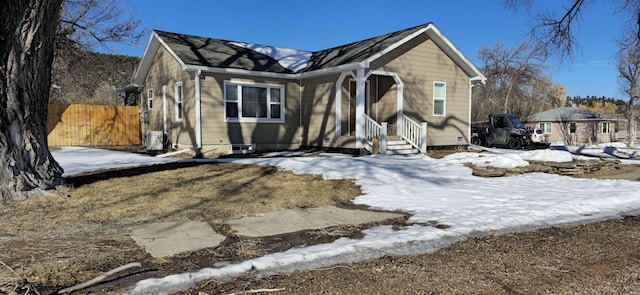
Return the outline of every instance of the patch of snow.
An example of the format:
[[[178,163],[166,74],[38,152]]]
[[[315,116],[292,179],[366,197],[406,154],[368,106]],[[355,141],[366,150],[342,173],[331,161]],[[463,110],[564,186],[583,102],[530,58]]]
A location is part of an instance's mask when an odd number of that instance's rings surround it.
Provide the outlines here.
[[[443,160],[455,163],[469,163],[478,166],[485,167],[489,166],[499,168],[512,168],[529,166],[529,163],[523,159],[519,154],[499,154],[477,153],[457,153],[451,155],[445,156]]]
[[[301,269],[311,269],[341,263],[360,261],[383,256],[428,253],[471,237],[529,230],[563,224],[588,222],[619,217],[640,210],[640,182],[623,180],[585,179],[542,173],[532,173],[508,177],[488,178],[475,177],[462,163],[475,162],[495,166],[510,167],[523,164],[523,158],[534,158],[545,161],[558,161],[567,157],[566,152],[554,151],[537,152],[525,151],[491,151],[487,153],[459,153],[438,160],[423,155],[402,157],[384,156],[351,157],[326,155],[322,157],[288,157],[224,159],[218,161],[275,166],[295,173],[321,175],[326,179],[355,179],[364,194],[355,198],[354,203],[384,210],[398,210],[413,214],[409,221],[419,224],[446,224],[449,228],[443,229],[432,226],[413,225],[398,229],[390,226],[380,226],[366,230],[362,239],[341,238],[331,243],[291,249],[245,261],[197,271],[141,281],[130,292],[135,294],[168,293],[183,290],[203,280],[214,279],[222,281],[245,275],[250,270],[257,275],[267,275]],[[111,167],[137,165],[169,160],[124,153],[78,148],[66,148],[52,153],[65,170],[74,172]],[[606,147],[601,147],[599,153],[606,154]]]
[[[241,42],[230,42],[231,44],[248,49],[249,49],[268,56],[276,60],[284,67],[295,72],[306,67],[312,55],[311,52],[286,48]]]
[[[539,150],[527,151],[520,154],[520,157],[525,160],[541,161],[552,162],[571,162],[574,158],[572,154],[566,151],[555,150],[545,149]]]

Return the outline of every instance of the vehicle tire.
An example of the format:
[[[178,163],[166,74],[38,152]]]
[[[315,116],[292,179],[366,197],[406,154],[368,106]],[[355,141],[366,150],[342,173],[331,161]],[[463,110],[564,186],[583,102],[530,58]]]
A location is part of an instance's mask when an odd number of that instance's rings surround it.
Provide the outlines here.
[[[516,150],[522,148],[522,143],[519,139],[513,138],[515,139],[511,139],[508,144],[510,148]]]
[[[474,145],[482,145],[482,141],[479,137],[475,136],[471,138],[471,144]]]

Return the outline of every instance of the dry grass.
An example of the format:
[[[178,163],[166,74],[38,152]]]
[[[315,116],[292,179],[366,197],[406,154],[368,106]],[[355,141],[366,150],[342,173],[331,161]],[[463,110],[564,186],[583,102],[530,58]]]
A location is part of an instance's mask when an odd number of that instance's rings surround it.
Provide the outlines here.
[[[349,202],[361,193],[360,189],[352,180],[323,180],[320,176],[297,175],[270,167],[229,163],[212,163],[202,164],[192,163],[188,164],[170,164],[128,169],[106,171],[67,179],[68,186],[59,190],[61,197],[53,198],[34,198],[8,204],[0,208],[3,217],[0,226],[0,259],[31,282],[43,286],[67,286],[89,279],[120,264],[149,258],[127,235],[130,226],[148,222],[188,220],[211,222],[227,217],[284,209]]]
[[[4,213],[6,218],[0,225],[0,232],[7,234],[17,234],[21,232],[46,228],[51,229],[79,222],[96,223],[104,225],[116,223],[120,226],[126,224],[160,220],[164,221],[187,220],[207,221],[226,217],[299,207],[324,205],[350,201],[361,193],[358,186],[349,180],[322,180],[319,176],[301,175],[280,171],[274,167],[265,167],[227,163],[211,163],[207,164],[191,164],[195,166],[146,173],[150,168],[138,168],[136,172],[117,170],[111,173],[124,176],[92,182],[73,188],[64,188],[59,191],[67,197],[53,198],[36,198],[10,204],[11,209]],[[72,183],[91,182],[92,175],[68,179]]]

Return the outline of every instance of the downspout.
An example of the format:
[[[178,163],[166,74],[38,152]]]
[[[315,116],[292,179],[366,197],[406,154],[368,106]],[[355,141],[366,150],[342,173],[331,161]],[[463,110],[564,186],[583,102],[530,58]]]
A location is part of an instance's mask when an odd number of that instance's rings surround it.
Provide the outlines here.
[[[163,136],[167,136],[168,138],[167,118],[167,85],[163,85],[162,87],[163,99]],[[164,141],[163,144],[165,144]]]
[[[475,85],[475,83],[470,78],[469,83],[469,107],[468,122],[469,122],[467,130],[468,131],[467,136],[468,134],[467,143],[470,144],[471,142],[471,135],[472,137],[471,129],[471,125],[472,105],[472,90]]]
[[[202,140],[201,117],[201,85],[200,81],[202,73],[201,69],[195,72],[195,108],[196,120],[195,124],[196,124],[195,128],[196,136],[196,149],[202,149]]]
[[[355,128],[356,134],[356,149],[363,149],[364,127],[365,103],[365,80],[366,82],[365,69],[360,67],[356,72],[356,101],[355,105],[356,109],[355,113],[356,119],[356,124]]]

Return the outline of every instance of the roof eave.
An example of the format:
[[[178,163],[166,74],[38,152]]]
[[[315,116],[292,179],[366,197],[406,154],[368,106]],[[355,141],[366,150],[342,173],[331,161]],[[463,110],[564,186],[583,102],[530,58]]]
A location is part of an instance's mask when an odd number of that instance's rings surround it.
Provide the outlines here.
[[[352,63],[339,66],[306,72],[298,73],[279,73],[260,71],[245,70],[241,69],[225,68],[211,67],[195,65],[186,65],[182,67],[183,70],[188,71],[194,71],[199,70],[210,73],[235,74],[253,76],[289,79],[298,79],[309,78],[333,74],[368,67],[368,63],[364,62],[360,62],[356,63]]]
[[[153,31],[145,49],[139,65],[134,76],[134,84],[144,85],[145,79],[150,69],[156,54],[160,46],[163,46],[170,54],[181,66],[183,69],[187,66],[168,45],[164,41],[157,33],[156,31]]]

